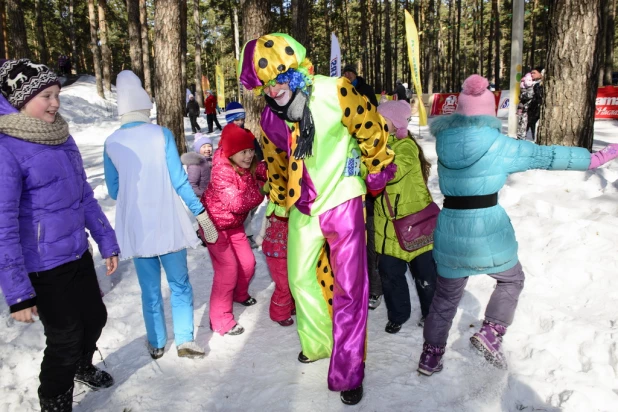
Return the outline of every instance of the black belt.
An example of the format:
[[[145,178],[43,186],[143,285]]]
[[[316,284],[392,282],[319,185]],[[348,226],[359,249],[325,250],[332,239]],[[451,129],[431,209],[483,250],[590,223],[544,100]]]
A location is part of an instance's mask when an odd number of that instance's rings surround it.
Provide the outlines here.
[[[498,201],[498,193],[493,194],[477,196],[445,196],[443,204],[443,208],[454,209],[479,209],[492,207],[497,205]]]

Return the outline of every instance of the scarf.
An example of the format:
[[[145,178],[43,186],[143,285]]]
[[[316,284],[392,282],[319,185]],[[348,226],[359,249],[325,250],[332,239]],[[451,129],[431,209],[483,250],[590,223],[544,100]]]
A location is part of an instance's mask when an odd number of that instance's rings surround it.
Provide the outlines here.
[[[13,137],[29,142],[48,145],[59,145],[66,142],[69,136],[69,128],[67,123],[58,112],[53,123],[49,123],[20,112],[17,113],[0,116],[0,132]]]
[[[300,132],[297,141],[297,146],[293,154],[296,160],[307,158],[312,156],[312,149],[315,133],[315,127],[311,112],[308,106],[309,96],[303,93],[298,88],[293,94],[289,102],[284,106],[280,106],[270,97],[265,94],[265,100],[275,114],[279,117],[289,122],[299,122]],[[311,88],[309,88],[309,95],[311,92]]]

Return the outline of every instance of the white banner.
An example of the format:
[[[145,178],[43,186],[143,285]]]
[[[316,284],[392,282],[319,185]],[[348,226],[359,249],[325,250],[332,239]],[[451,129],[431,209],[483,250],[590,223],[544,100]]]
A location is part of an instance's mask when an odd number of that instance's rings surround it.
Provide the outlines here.
[[[341,77],[341,55],[340,46],[337,38],[334,33],[331,33],[331,45],[330,68],[330,77]]]

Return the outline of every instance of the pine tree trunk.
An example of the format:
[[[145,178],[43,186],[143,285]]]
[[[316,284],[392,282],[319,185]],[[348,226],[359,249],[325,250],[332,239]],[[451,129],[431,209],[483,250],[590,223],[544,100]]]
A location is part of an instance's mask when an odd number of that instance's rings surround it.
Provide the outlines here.
[[[148,17],[146,0],[139,0],[139,9],[141,33],[142,57],[144,76],[144,87],[149,96],[153,97],[152,76],[151,65],[150,44],[148,28]]]
[[[71,50],[71,54],[70,59],[72,63],[72,67],[78,74],[81,70],[81,65],[77,51],[76,38],[74,16],[74,0],[69,0],[69,27]]]
[[[243,41],[245,43],[269,32],[269,0],[241,0]],[[246,113],[245,127],[252,131],[255,136],[261,136],[259,123],[259,119],[265,103],[263,97],[256,96],[252,90],[247,90],[243,88],[243,103]]]
[[[140,21],[139,0],[126,0],[128,33],[129,37],[129,48],[131,63],[131,70],[142,80],[142,84],[144,84],[144,78],[143,59],[141,41],[141,28]]]
[[[42,0],[35,0],[35,17],[36,25],[39,29],[34,30],[37,42],[40,63],[47,65],[49,64],[49,55],[45,35],[43,28],[42,5]]]
[[[187,152],[185,142],[183,113],[184,91],[181,95],[180,60],[181,49],[180,28],[180,5],[178,0],[156,0],[155,5],[154,37],[155,83],[155,98],[157,106],[157,124],[166,127],[174,134],[179,154]]]
[[[307,0],[292,0],[291,3],[292,27],[291,34],[298,42],[306,47],[309,53],[309,18],[311,10],[311,3]]]
[[[97,93],[98,93],[100,97],[105,98],[102,81],[101,61],[99,53],[99,49],[97,39],[97,18],[95,8],[94,0],[88,0],[88,6],[90,26],[90,47],[93,57],[94,73],[95,73]]]
[[[484,56],[483,52],[485,35],[484,26],[484,0],[480,0],[480,31],[479,35],[480,43],[479,66],[478,70],[478,74],[482,75],[484,62]]]
[[[427,10],[427,18],[426,16],[427,24],[427,49],[425,55],[425,75],[426,89],[427,93],[432,94],[433,92],[433,64],[434,52],[435,30],[436,27],[434,23],[435,11],[435,0],[429,0],[429,4]]]
[[[453,90],[457,92],[461,90],[461,82],[462,84],[461,75],[461,20],[461,0],[457,0],[457,41],[455,44],[455,85],[454,83],[455,89]]]
[[[107,0],[98,0],[99,33],[102,61],[103,87],[109,93],[111,93],[111,70],[112,62],[111,51],[107,43],[107,23],[106,19],[107,9]]]
[[[606,0],[609,4],[609,8],[606,22],[608,29],[605,34],[605,51],[604,74],[603,85],[612,85],[612,74],[614,70],[613,62],[614,60],[615,28],[616,0]]]
[[[9,51],[9,57],[13,59],[26,58],[31,58],[31,54],[28,47],[23,9],[21,0],[7,0],[6,3],[7,8],[8,22],[10,23],[9,32],[9,44],[11,48]]]
[[[201,82],[202,76],[201,51],[201,45],[202,41],[201,32],[201,20],[199,10],[199,0],[193,0],[193,19],[195,34],[195,83],[196,87],[195,94],[195,99],[202,108],[203,106],[203,94]]]
[[[535,56],[535,50],[537,45],[536,40],[535,28],[536,22],[536,17],[538,5],[538,0],[534,0],[533,5],[533,9],[530,18],[531,23],[530,24],[531,49],[530,52],[529,67],[531,68],[536,65]]]
[[[398,66],[399,55],[398,52],[398,45],[400,37],[399,36],[399,16],[398,1],[395,1],[394,20],[395,20],[394,29],[394,38],[393,57],[394,77],[396,79],[402,77],[399,73]],[[411,84],[410,86],[411,90],[413,88]],[[406,27],[403,24],[402,27]],[[403,17],[403,13],[402,14]]]
[[[240,42],[239,29],[238,8],[234,5],[233,12],[234,36],[235,51],[235,55],[236,61],[240,61]],[[237,66],[235,68],[236,72],[237,88],[236,93],[237,91],[237,101],[241,103],[242,89],[242,85],[238,79],[239,75]]]
[[[384,83],[382,80],[382,29],[381,18],[382,14],[380,8],[381,1],[374,0],[373,4],[374,8],[373,23],[373,27],[375,46],[375,58],[373,62],[373,67],[375,79],[375,86],[381,89],[384,89]]]
[[[181,25],[180,29],[181,49],[181,92],[183,97],[182,102],[182,107],[184,113],[186,108],[187,72],[187,63],[186,59],[187,51],[187,0],[180,0],[180,13]]]
[[[494,23],[493,8],[489,24],[488,51],[486,71],[487,74],[486,77],[490,83],[492,82],[493,70],[493,47],[494,31],[495,25]],[[493,81],[495,85],[495,80],[493,80]]]
[[[600,39],[601,0],[555,0],[550,6],[548,19],[549,25],[549,45],[544,83],[545,95],[544,103],[541,107],[541,116],[537,140],[541,144],[549,145],[554,144],[592,148],[594,127],[594,116],[598,79],[599,62],[597,56],[599,51]]]
[[[494,24],[494,33],[495,53],[494,68],[495,78],[495,82],[494,82],[496,90],[500,90],[500,61],[501,57],[500,50],[500,42],[501,38],[500,25],[500,5],[499,0],[492,0],[492,17]]]
[[[6,25],[7,27],[6,12],[6,4],[5,0],[0,0],[0,59],[8,59],[8,51],[7,34]]]
[[[369,67],[368,54],[368,48],[363,45],[367,45],[368,37],[368,30],[367,7],[366,0],[360,0],[360,44],[364,46],[361,49],[362,72],[364,77],[368,80],[368,75],[367,71]]]
[[[385,28],[384,41],[384,61],[385,63],[383,68],[385,81],[383,87],[386,89],[391,90],[392,88],[393,77],[392,70],[392,50],[391,37],[390,22],[391,16],[390,12],[391,4],[391,0],[385,0],[384,19]]]

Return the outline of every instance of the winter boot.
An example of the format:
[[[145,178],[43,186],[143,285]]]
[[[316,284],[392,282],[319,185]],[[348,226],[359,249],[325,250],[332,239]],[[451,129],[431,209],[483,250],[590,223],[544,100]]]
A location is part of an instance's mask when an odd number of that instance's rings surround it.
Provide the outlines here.
[[[55,397],[51,398],[42,397],[40,388],[38,392],[40,402],[41,412],[72,412],[73,392],[73,387],[72,387],[64,393]]]
[[[164,347],[162,348],[157,348],[153,346],[148,342],[147,343],[147,348],[150,355],[154,360],[161,358],[164,354]]]
[[[440,372],[443,368],[442,357],[445,352],[445,346],[440,346],[432,345],[426,342],[425,342],[423,346],[423,350],[419,361],[418,372],[427,376],[430,376],[435,373]]]
[[[374,310],[380,305],[382,297],[382,295],[370,295],[369,298],[369,304],[368,306],[370,310]]]
[[[356,388],[351,390],[341,391],[340,398],[343,403],[347,405],[355,405],[359,403],[362,399],[363,395],[363,388],[362,384]]]
[[[307,364],[308,363],[312,363],[316,361],[310,359],[301,351],[298,356],[298,358],[299,362]]]
[[[248,299],[242,302],[238,302],[242,305],[245,306],[248,306],[246,307],[254,305],[258,302],[257,301],[255,298],[251,297],[250,297]]]
[[[278,324],[285,327],[293,325],[294,321],[291,317],[289,318],[281,321],[277,321]]]
[[[474,334],[470,339],[471,344],[484,355],[486,360],[499,369],[507,369],[506,357],[501,350],[503,336],[506,332],[506,327],[489,321],[484,321],[480,331]]]
[[[198,345],[193,341],[189,341],[181,344],[177,347],[178,357],[197,358],[201,358],[205,356],[205,351]]]
[[[75,381],[85,384],[94,390],[111,387],[114,383],[113,377],[108,373],[96,367],[92,363],[92,357],[94,353],[91,352],[86,355],[78,362],[76,372],[74,378]]]
[[[247,238],[249,242],[251,248],[254,249],[258,248],[258,246],[256,242],[254,241],[253,236],[247,236]]]
[[[392,334],[394,334],[400,331],[402,324],[395,323],[390,321],[388,321],[386,326],[385,329],[386,332]]]
[[[242,334],[245,330],[241,325],[237,323],[234,327],[224,334],[234,336]]]

